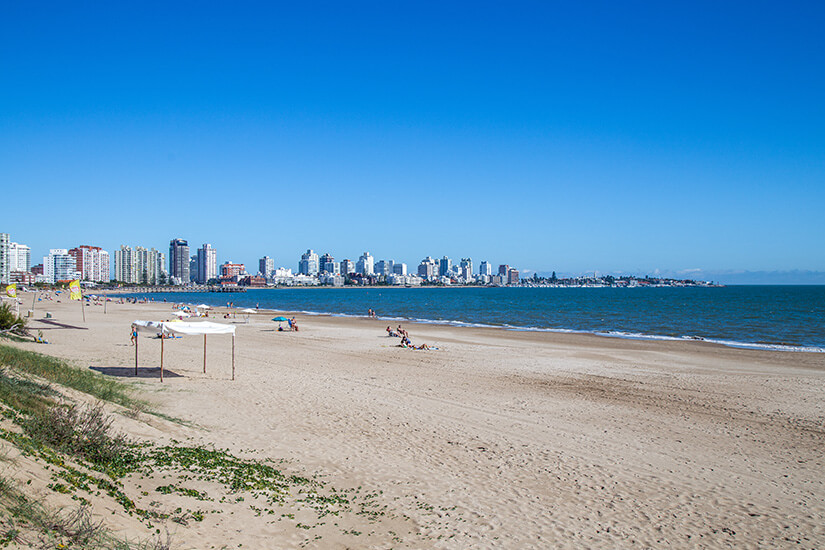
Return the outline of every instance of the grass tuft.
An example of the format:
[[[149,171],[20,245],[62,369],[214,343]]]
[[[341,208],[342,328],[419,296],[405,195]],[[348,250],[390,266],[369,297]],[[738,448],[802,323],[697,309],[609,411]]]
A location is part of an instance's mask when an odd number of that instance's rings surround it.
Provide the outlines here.
[[[7,369],[0,367],[0,401],[10,407],[26,414],[40,414],[53,404],[51,397],[59,394],[48,385],[38,383],[12,375]]]
[[[146,404],[132,397],[130,388],[122,382],[106,377],[100,373],[72,366],[63,360],[31,351],[18,349],[10,346],[0,344],[0,366],[13,367],[15,370],[40,377],[54,383],[66,386],[88,394],[102,400],[112,402],[128,408],[145,408]]]

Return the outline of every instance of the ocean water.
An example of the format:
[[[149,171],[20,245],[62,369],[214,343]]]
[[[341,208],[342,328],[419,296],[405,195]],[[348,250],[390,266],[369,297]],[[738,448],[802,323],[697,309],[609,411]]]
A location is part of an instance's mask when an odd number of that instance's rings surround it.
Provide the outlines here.
[[[730,286],[718,288],[342,288],[252,289],[245,293],[145,293],[128,295],[133,297],[225,307],[230,300],[236,307],[259,307],[263,309],[349,316],[366,316],[369,307],[389,322],[410,321],[472,326],[495,326],[515,330],[538,330],[592,333],[625,338],[701,339],[733,346],[794,351],[825,352],[825,286]]]

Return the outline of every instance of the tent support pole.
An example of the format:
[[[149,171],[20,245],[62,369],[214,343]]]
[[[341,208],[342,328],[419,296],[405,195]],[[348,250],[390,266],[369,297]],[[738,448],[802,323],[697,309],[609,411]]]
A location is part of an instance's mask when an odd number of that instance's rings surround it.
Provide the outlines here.
[[[161,334],[161,348],[160,369],[160,381],[163,382],[163,360],[164,342],[165,338],[164,340],[163,334]]]
[[[138,344],[139,338],[137,335],[135,338],[135,376],[139,375],[138,374]],[[133,331],[138,335],[137,330],[133,328]]]
[[[207,339],[206,334],[204,334],[204,338],[203,345],[204,343],[203,360],[203,372],[205,375],[206,371],[206,364],[207,344]]]
[[[232,337],[232,379],[234,382],[235,378],[235,336],[233,332]]]

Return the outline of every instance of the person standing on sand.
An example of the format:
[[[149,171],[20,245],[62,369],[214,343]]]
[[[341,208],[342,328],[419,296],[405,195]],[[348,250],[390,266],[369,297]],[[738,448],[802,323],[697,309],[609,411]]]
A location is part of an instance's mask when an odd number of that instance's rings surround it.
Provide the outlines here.
[[[137,330],[134,328],[133,327],[131,334],[131,345],[136,345],[137,337]]]

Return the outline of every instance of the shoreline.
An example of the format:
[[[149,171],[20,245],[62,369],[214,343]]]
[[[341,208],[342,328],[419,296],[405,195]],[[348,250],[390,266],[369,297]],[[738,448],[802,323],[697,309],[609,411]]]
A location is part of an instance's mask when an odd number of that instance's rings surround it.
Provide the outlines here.
[[[388,315],[380,315],[374,318],[384,321],[467,328],[485,328],[519,332],[533,332],[559,334],[573,334],[631,340],[697,343],[704,343],[729,348],[758,351],[774,351],[784,353],[825,353],[825,347],[806,345],[796,345],[777,343],[763,343],[694,336],[676,336],[620,331],[583,330],[545,327],[521,326],[506,324],[497,325],[485,323],[475,323],[458,320],[415,318],[411,318]],[[260,311],[268,311],[278,314],[293,314],[350,318],[370,318],[364,315],[335,312],[260,308]],[[165,292],[122,292],[121,295],[165,295]],[[170,302],[157,300],[153,303],[180,303],[191,306],[198,305],[194,302]],[[184,292],[179,294],[202,294],[197,292]],[[213,307],[226,307],[222,305]],[[242,306],[236,306],[239,310]]]

